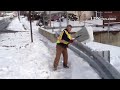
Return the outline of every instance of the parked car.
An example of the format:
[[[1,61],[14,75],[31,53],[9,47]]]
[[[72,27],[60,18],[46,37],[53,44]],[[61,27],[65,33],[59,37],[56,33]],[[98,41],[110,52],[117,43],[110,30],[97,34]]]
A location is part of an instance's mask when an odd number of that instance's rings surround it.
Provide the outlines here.
[[[43,23],[39,20],[36,24],[36,26],[43,26]]]

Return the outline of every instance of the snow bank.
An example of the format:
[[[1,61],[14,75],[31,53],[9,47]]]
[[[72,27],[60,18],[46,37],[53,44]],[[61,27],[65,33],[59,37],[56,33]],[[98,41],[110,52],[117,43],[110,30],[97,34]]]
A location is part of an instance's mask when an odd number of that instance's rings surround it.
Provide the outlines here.
[[[85,44],[87,45],[87,46],[94,50],[99,51],[106,50],[104,51],[110,50],[110,62],[120,73],[120,55],[119,50],[120,52],[120,47],[110,45],[98,43],[96,42],[90,42]]]
[[[8,30],[17,31],[25,31],[23,27],[22,23],[20,23],[20,22],[17,18],[17,17],[13,19],[14,21],[15,22],[11,22],[7,28]]]

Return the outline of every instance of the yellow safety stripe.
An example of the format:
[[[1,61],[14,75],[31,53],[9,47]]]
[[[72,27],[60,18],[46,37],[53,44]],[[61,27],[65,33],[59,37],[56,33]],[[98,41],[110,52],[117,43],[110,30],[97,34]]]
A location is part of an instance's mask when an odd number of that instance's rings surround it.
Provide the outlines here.
[[[57,42],[55,43],[60,43],[60,41],[62,38],[64,31],[63,31],[58,38]],[[66,33],[68,38],[71,40],[72,38],[70,34],[66,31],[64,32]],[[68,44],[70,42],[65,41],[67,42],[64,42],[64,44]]]
[[[65,32],[70,40],[72,39],[71,35],[66,31]]]
[[[61,40],[63,35],[64,31],[63,31],[58,38],[60,40]]]

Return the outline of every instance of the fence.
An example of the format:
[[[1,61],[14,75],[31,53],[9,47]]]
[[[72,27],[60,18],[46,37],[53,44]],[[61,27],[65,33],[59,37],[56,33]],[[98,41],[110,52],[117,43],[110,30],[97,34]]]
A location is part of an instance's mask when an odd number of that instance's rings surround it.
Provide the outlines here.
[[[94,41],[105,44],[115,45],[116,46],[120,46],[120,31],[109,31],[109,40],[108,37],[108,32],[106,31],[102,31],[100,32],[94,32]]]
[[[93,51],[97,53],[102,57],[108,62],[110,63],[110,51],[109,50],[107,51]]]

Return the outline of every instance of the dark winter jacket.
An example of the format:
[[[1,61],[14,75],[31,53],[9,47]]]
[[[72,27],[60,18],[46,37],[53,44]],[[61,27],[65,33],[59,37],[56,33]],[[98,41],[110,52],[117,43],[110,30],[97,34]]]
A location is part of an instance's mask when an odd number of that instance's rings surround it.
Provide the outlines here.
[[[67,36],[67,35],[64,30],[66,30],[68,33],[69,33],[67,30],[68,29],[64,29],[63,32],[64,32],[62,38],[62,40],[64,40],[68,42],[70,42],[70,40]],[[65,48],[69,47],[68,46],[68,44],[58,43],[56,44],[59,45]]]

